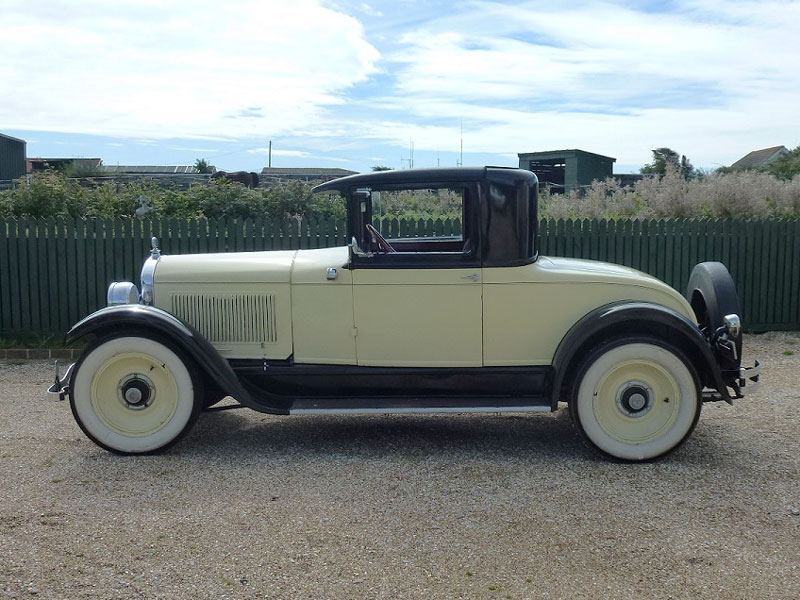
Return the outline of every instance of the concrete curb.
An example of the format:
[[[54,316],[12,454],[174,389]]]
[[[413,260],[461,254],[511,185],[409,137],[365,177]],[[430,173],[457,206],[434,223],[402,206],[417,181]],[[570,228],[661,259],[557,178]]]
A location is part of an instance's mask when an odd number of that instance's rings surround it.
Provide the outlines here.
[[[77,360],[83,349],[81,348],[60,348],[58,349],[0,349],[0,360],[56,360]]]

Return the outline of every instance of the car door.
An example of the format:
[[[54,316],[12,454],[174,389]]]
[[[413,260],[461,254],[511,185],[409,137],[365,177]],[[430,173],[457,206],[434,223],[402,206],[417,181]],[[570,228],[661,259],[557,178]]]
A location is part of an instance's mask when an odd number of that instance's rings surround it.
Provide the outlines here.
[[[400,265],[389,268],[362,268],[353,270],[354,321],[356,328],[356,348],[358,365],[369,366],[428,367],[479,367],[482,363],[482,288],[480,268],[404,268]]]
[[[360,210],[353,211],[362,219],[354,225],[365,251],[354,249],[351,257],[357,362],[364,366],[429,367],[478,367],[482,365],[482,274],[474,208],[477,204],[477,184],[461,184],[428,186],[420,183],[409,189],[360,190]],[[464,230],[436,233],[416,231],[414,237],[396,237],[387,241],[372,227],[372,214],[385,215],[387,210],[404,202],[443,208],[460,217]]]

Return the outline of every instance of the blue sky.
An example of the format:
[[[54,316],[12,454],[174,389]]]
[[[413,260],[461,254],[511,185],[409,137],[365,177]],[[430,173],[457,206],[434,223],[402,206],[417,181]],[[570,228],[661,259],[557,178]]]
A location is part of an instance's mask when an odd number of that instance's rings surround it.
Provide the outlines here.
[[[255,170],[266,165],[268,140],[273,142],[273,166],[328,166],[363,171],[374,165],[407,168],[413,142],[415,167],[456,165],[462,138],[464,165],[517,165],[516,153],[576,147],[617,158],[615,172],[634,172],[650,159],[650,149],[668,145],[708,170],[734,161],[751,150],[782,144],[790,148],[800,145],[800,1],[747,2],[712,0],[657,2],[573,1],[569,3],[413,0],[387,2],[350,0],[234,1],[224,2],[141,0],[63,2],[0,0],[0,132],[28,140],[28,156],[101,157],[105,164],[192,164],[200,157],[225,170]]]

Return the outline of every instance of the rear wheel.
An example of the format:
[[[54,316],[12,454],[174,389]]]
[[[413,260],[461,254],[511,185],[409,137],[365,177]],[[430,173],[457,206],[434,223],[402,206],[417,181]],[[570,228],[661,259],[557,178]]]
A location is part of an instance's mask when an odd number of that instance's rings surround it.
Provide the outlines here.
[[[602,345],[589,354],[578,369],[570,401],[570,412],[579,431],[590,446],[604,454],[623,460],[635,461],[650,460],[667,454],[680,445],[692,431],[699,417],[701,404],[699,380],[696,371],[680,351],[653,338],[621,338]]]
[[[99,340],[88,349],[76,366],[70,385],[70,402],[73,414],[80,427],[89,438],[105,449],[122,454],[139,454],[162,450],[174,443],[192,427],[202,406],[202,398],[194,365],[165,342],[141,336],[121,336]]]

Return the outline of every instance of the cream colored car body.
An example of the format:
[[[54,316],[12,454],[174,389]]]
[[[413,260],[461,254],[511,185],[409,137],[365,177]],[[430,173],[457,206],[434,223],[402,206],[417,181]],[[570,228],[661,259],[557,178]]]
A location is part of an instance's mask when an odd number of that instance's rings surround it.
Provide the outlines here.
[[[181,318],[199,330],[225,358],[280,360],[293,356],[295,364],[321,364],[410,367],[460,367],[550,365],[559,343],[576,321],[597,307],[624,300],[644,301],[670,308],[697,323],[691,306],[678,292],[655,278],[629,268],[595,261],[542,257],[528,265],[488,268],[396,269],[349,269],[349,247],[323,249],[200,255],[161,256],[155,271],[155,305]],[[328,279],[328,269],[336,269],[336,278]]]

